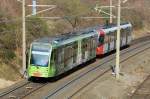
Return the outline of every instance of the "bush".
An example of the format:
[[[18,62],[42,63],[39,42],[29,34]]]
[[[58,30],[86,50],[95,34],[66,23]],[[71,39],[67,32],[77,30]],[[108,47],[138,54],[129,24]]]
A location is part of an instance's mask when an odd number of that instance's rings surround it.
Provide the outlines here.
[[[16,57],[15,53],[11,50],[7,49],[1,49],[0,51],[0,55],[1,59],[5,62],[10,61],[15,57]]]
[[[30,42],[31,42],[35,39],[42,37],[46,37],[52,34],[49,32],[49,30],[48,26],[46,22],[46,21],[43,20],[39,18],[35,17],[31,17],[27,19],[26,26],[26,30],[27,36],[26,34],[27,40],[29,42],[27,42],[29,46]]]
[[[134,29],[142,29],[144,26],[144,18],[141,13],[134,9],[130,10],[132,9],[128,10],[124,10],[122,14],[123,17],[123,21],[127,21],[127,20],[132,23]]]
[[[12,21],[11,23],[12,18],[7,16],[9,16],[9,15],[0,11],[0,22],[1,20],[0,25],[0,44],[4,46],[4,48],[11,49],[13,49],[13,51],[16,47],[16,30],[17,30],[16,26],[18,22],[15,21],[15,22]]]

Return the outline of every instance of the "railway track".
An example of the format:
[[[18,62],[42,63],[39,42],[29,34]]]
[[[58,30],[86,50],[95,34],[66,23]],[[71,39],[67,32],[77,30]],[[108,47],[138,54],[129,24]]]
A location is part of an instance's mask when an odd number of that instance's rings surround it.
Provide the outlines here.
[[[0,93],[0,98],[3,99],[21,99],[25,97],[35,91],[48,84],[49,83],[35,83],[28,81],[23,84],[21,84],[21,85],[14,88],[12,88],[12,89],[2,93],[1,95]]]
[[[68,82],[64,85],[58,88],[54,91],[49,93],[45,98],[46,99],[50,99],[56,96],[57,98],[58,93],[64,93],[60,91],[62,91],[66,88],[72,85],[76,82],[80,80],[80,79],[85,77],[85,76],[91,72],[95,71],[100,68],[102,69],[99,71],[99,75],[98,75],[91,80],[87,82],[81,87],[70,95],[67,96],[67,99],[71,99],[73,97],[83,89],[93,82],[97,79],[105,74],[105,73],[110,71],[112,69],[110,68],[103,67],[103,68],[100,67],[107,63],[115,59],[114,58],[113,56],[112,58],[111,58],[108,60],[104,62],[99,65],[95,66],[97,67],[92,68],[79,76],[76,78]],[[146,50],[150,48],[150,46],[147,46],[148,45],[150,44],[150,40],[149,42],[147,42],[143,44],[141,44],[141,45],[131,49],[121,54],[121,56],[125,55],[126,54],[135,50],[135,49],[138,50],[136,53],[130,55],[126,58],[121,61],[121,63],[126,61],[132,57],[138,54],[139,53],[144,52],[142,51]],[[142,46],[146,46],[144,49],[141,49],[141,47],[144,47]],[[80,84],[79,82],[78,84]]]
[[[150,75],[141,83],[143,84],[140,84],[136,90],[134,92],[130,98],[131,99],[142,99],[140,98],[145,99],[150,99],[150,88],[147,86],[150,86]]]
[[[27,81],[26,82],[21,84],[22,85],[16,86],[16,87],[1,93],[0,94],[0,98],[3,99],[20,99],[25,98],[36,91],[41,89],[43,87],[49,84],[54,85],[50,83],[35,83]],[[106,61],[101,63],[100,65],[96,66],[93,68],[91,68],[87,71],[82,73],[82,74],[75,78],[67,82],[66,84],[66,81],[63,85],[59,86],[56,85],[57,87],[49,93],[48,94],[45,98],[47,99],[52,97],[53,96],[54,96],[59,92],[62,90],[63,90],[70,85],[82,78],[86,75],[90,73],[91,72],[92,72],[101,67],[105,64],[109,62],[115,58],[113,56],[112,58]],[[83,89],[94,81],[101,76],[107,72],[110,71],[110,68],[106,69],[108,70],[102,69],[101,68],[101,73],[93,79],[91,80],[87,83],[72,94],[68,97],[71,98]],[[139,42],[141,42],[148,41],[150,37],[146,37],[141,39],[138,39],[133,41],[132,45],[137,44]],[[127,51],[121,54],[123,55],[132,51],[138,48],[140,48],[145,45],[150,43],[150,42],[146,42],[148,43],[141,44],[140,46],[133,48],[132,49]],[[128,58],[127,58],[122,61],[120,62],[122,62],[128,59]],[[146,49],[139,51],[141,52],[145,50],[146,50]],[[134,56],[130,56],[129,58],[132,57]],[[138,53],[139,53],[138,51],[135,55]]]
[[[131,44],[134,45],[132,44],[137,44],[137,43],[150,40],[150,35],[148,36],[147,36],[135,39],[136,40],[133,40]]]
[[[90,84],[96,80],[100,77],[104,75],[106,73],[112,70],[111,69],[111,68],[107,70],[106,71],[99,75],[95,78],[89,82],[84,86],[82,87],[69,97],[67,98],[70,99],[82,90]],[[150,46],[138,52],[133,55],[132,55],[125,59],[120,62],[121,63],[122,63],[133,57],[138,54],[150,48]],[[149,41],[149,43],[150,43],[150,42]],[[125,53],[124,52],[124,54],[125,54]]]

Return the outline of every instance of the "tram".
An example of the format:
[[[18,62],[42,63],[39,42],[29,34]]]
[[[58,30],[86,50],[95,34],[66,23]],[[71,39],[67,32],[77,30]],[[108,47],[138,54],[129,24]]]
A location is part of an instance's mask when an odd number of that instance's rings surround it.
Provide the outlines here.
[[[40,77],[45,78],[54,77],[61,74],[66,72],[76,67],[89,61],[93,59],[98,55],[102,55],[108,53],[116,48],[116,36],[118,27],[116,25],[112,25],[110,26],[99,26],[93,27],[76,32],[72,33],[69,33],[62,35],[54,37],[47,38],[43,38],[36,40],[32,42],[30,48],[28,64],[27,69],[28,77]],[[121,24],[120,28],[121,30],[121,37],[120,41],[121,47],[128,45],[130,45],[132,38],[132,34],[131,36],[132,30],[132,25],[129,23],[124,23],[126,24]]]

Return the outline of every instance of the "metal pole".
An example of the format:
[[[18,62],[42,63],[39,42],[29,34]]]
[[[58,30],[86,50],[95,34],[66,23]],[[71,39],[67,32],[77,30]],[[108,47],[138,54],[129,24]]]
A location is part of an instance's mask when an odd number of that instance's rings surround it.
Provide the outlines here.
[[[116,78],[119,79],[120,67],[119,65],[120,61],[120,23],[121,9],[121,2],[122,1],[118,0],[118,12],[117,25],[118,29],[117,30],[117,36],[116,45],[117,43],[116,50],[116,65],[115,70],[116,74]]]
[[[26,69],[26,36],[25,32],[26,34],[25,27],[25,0],[22,0],[22,34],[23,32],[22,37],[22,59],[23,71],[23,75],[25,73]]]
[[[36,7],[36,0],[32,0],[32,6],[33,4],[32,9],[32,15],[36,15],[36,10],[37,12]]]
[[[113,20],[112,19],[112,0],[110,0],[110,24],[111,24]]]

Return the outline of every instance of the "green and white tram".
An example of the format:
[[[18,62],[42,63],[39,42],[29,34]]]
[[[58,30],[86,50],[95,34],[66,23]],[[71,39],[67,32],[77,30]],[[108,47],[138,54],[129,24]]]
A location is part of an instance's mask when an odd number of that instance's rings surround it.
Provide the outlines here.
[[[55,37],[47,38],[43,38],[35,41],[31,44],[30,48],[29,59],[28,64],[27,71],[29,78],[32,77],[41,77],[43,78],[54,77],[65,72],[90,60],[95,58],[96,56],[96,50],[98,37],[98,33],[95,31],[82,31],[75,33],[71,33]]]

